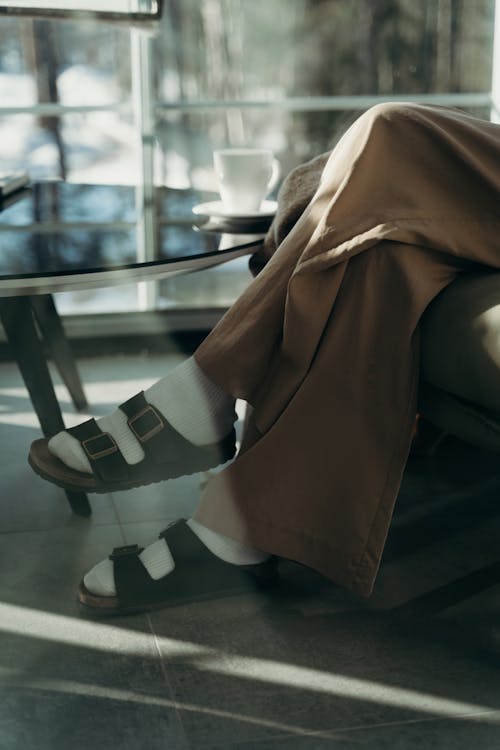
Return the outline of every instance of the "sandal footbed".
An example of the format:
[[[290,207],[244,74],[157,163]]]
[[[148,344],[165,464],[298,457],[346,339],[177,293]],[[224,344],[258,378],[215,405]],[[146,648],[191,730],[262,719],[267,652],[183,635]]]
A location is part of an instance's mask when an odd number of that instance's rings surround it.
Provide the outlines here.
[[[221,441],[220,452],[218,445],[201,448],[193,447],[193,454],[192,465],[176,462],[173,456],[171,461],[161,464],[152,464],[145,461],[130,467],[132,478],[123,481],[109,482],[100,481],[93,475],[80,472],[67,466],[48,450],[48,439],[42,438],[34,441],[31,446],[28,461],[32,469],[42,478],[66,490],[81,491],[92,493],[103,493],[129,489],[207,470],[232,458],[236,449],[235,441],[231,435],[225,441]]]

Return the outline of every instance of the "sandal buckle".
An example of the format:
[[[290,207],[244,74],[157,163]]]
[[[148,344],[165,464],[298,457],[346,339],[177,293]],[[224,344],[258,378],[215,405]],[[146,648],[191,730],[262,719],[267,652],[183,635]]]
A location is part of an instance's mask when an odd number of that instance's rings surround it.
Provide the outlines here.
[[[127,545],[120,547],[114,548],[109,558],[109,559],[113,561],[120,558],[131,556],[137,556],[145,549],[137,544],[133,544],[131,545]]]
[[[165,423],[153,406],[148,405],[132,417],[128,419],[127,423],[130,429],[139,441],[142,443],[146,442],[159,432],[164,429]]]
[[[81,443],[88,457],[95,460],[114,453],[118,451],[118,447],[112,436],[106,432],[83,440]]]

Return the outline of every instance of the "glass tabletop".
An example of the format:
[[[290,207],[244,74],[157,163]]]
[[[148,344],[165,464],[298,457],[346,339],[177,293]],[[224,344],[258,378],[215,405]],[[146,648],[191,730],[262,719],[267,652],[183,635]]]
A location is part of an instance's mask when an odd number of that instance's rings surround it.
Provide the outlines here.
[[[251,254],[262,240],[262,227],[257,235],[253,226],[249,232],[242,226],[235,231],[207,231],[203,227],[208,225],[203,217],[193,217],[193,205],[214,197],[194,190],[176,190],[162,187],[155,188],[151,215],[153,219],[153,240],[146,257],[138,258],[138,237],[144,210],[137,198],[137,190],[134,186],[94,185],[80,185],[57,181],[35,183],[31,188],[7,200],[0,209],[0,293],[34,293],[97,286],[165,276],[214,266],[245,254]]]

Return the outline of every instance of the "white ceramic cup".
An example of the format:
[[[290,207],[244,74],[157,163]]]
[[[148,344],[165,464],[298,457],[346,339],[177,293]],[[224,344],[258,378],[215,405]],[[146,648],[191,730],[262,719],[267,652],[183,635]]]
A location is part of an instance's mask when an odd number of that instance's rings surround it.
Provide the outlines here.
[[[241,214],[248,212],[258,212],[265,198],[277,183],[280,173],[280,163],[275,159],[272,150],[247,148],[229,148],[214,150],[214,166],[222,202],[224,209],[230,213]]]

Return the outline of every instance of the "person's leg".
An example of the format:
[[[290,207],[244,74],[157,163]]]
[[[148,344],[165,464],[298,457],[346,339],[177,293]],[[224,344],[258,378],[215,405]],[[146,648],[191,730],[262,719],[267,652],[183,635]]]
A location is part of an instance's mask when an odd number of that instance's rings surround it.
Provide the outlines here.
[[[305,378],[271,427],[262,434],[256,422],[236,461],[212,478],[193,518],[202,524],[237,541],[310,566],[338,583],[367,596],[371,592],[411,442],[415,422],[419,361],[419,319],[430,300],[468,265],[456,257],[425,248],[386,241],[347,262],[329,319]],[[331,268],[332,286],[338,288],[334,272]]]

